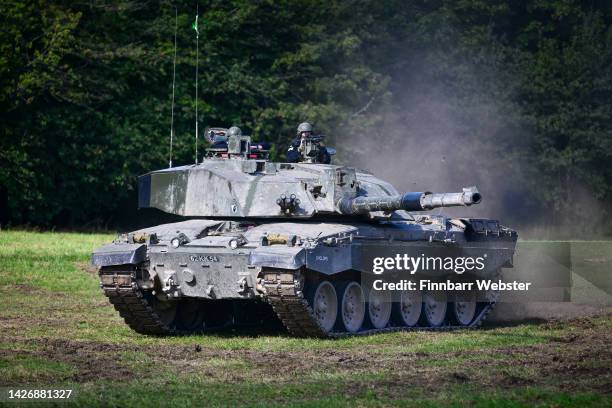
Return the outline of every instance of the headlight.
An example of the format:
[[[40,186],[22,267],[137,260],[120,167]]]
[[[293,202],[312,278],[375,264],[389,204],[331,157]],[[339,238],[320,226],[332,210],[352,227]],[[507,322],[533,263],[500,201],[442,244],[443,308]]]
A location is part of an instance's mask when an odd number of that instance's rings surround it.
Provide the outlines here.
[[[190,239],[183,233],[179,233],[178,235],[170,240],[170,243],[173,248],[177,248],[182,245],[184,245],[190,242]]]
[[[236,237],[231,239],[228,243],[229,247],[234,250],[244,245],[248,242],[244,236],[240,235]]]

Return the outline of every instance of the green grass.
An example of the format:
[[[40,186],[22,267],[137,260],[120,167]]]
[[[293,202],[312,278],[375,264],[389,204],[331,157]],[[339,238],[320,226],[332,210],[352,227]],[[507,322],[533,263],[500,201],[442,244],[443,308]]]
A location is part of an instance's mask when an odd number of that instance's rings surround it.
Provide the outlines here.
[[[27,382],[28,383],[37,382],[41,380],[49,381],[50,380],[55,381],[58,379],[68,379],[76,372],[70,365],[63,363],[40,358],[16,355],[10,355],[5,357],[0,358],[0,377],[2,381],[13,382],[18,380]]]
[[[47,233],[11,231],[0,233],[0,386],[65,386],[78,390],[74,406],[225,406],[230,405],[265,406],[466,406],[600,406],[612,404],[609,392],[611,356],[605,340],[612,330],[612,318],[604,316],[566,323],[537,324],[487,328],[479,331],[389,333],[373,336],[329,340],[292,338],[284,334],[247,331],[196,336],[158,338],[139,335],[128,328],[103,296],[94,272],[84,269],[93,249],[112,240],[111,234]],[[590,245],[588,259],[604,256]],[[566,341],[567,336],[587,336],[584,341]],[[194,351],[197,344],[202,348],[201,352]],[[579,370],[579,375],[573,375],[571,369]]]
[[[345,395],[343,391],[351,385],[341,381],[333,384],[322,382],[294,384],[281,386],[256,384],[245,384],[241,385],[223,384],[202,385],[196,378],[184,381],[170,383],[160,389],[156,382],[140,381],[118,387],[108,384],[93,388],[85,387],[78,390],[77,404],[91,402],[91,406],[168,406],[169,401],[178,406],[235,406],[240,405],[256,407],[290,406],[299,407],[353,407],[357,406],[376,407],[392,406],[405,407],[563,407],[598,407],[609,406],[610,401],[609,397],[587,392],[570,393],[564,392],[554,392],[529,388],[511,391],[480,392],[472,387],[454,387],[435,394],[426,391],[408,387],[408,392],[401,396],[388,395],[382,390],[364,388],[361,392]],[[105,399],[103,404],[98,404],[94,397],[99,393],[104,393]]]
[[[49,233],[19,232],[0,232],[0,275],[3,285],[30,285],[35,288],[45,289],[57,292],[70,292],[75,291],[84,296],[88,294],[92,296],[98,288],[96,281],[86,274],[76,270],[75,262],[87,262],[93,249],[112,240],[114,236],[107,234]]]

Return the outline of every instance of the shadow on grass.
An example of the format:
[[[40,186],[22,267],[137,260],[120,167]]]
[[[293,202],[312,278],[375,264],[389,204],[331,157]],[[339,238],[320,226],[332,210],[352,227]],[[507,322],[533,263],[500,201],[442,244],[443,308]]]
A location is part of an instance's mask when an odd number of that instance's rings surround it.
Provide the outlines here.
[[[244,337],[254,339],[261,337],[273,337],[283,339],[301,338],[293,335],[288,332],[286,328],[280,324],[230,326],[226,327],[212,328],[196,334],[207,335],[213,335],[220,338],[231,338]],[[527,318],[522,320],[503,322],[483,322],[482,326],[475,328],[452,328],[437,330],[435,331],[439,333],[450,333],[459,331],[480,332],[492,334],[491,331],[501,328],[511,328],[526,325],[531,326],[535,328],[549,323],[547,319],[533,318]],[[368,337],[397,332],[417,332],[422,333],[431,332],[427,327],[414,327],[402,329],[398,328],[395,330],[376,333],[348,334],[343,336],[323,338],[321,340],[329,340],[333,341],[340,338],[357,337]]]

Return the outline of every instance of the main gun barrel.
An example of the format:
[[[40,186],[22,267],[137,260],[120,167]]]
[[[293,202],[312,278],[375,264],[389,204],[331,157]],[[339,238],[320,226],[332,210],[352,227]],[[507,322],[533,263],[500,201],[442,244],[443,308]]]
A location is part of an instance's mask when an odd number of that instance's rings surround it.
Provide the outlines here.
[[[338,207],[341,213],[349,215],[362,214],[377,211],[382,211],[389,212],[398,210],[415,211],[424,211],[440,207],[463,206],[468,206],[480,203],[482,197],[476,187],[466,187],[462,192],[452,193],[410,192],[401,195],[368,197],[364,196],[352,198],[343,198],[339,203]]]

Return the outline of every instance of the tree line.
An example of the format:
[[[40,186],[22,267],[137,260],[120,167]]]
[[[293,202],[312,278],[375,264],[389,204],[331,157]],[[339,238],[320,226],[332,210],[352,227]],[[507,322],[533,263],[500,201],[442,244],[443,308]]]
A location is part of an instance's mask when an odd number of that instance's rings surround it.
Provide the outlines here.
[[[437,167],[456,166],[447,173],[477,174],[468,162],[481,162],[479,179],[499,168],[511,187],[499,193],[499,201],[509,192],[520,192],[520,202],[509,200],[509,220],[520,223],[526,219],[554,223],[593,218],[588,209],[595,207],[602,223],[612,194],[612,6],[607,1],[535,0],[516,2],[480,0],[436,1],[310,0],[260,1],[199,1],[199,127],[238,125],[255,139],[274,143],[273,158],[281,161],[298,123],[308,119],[340,149],[336,162],[368,165],[373,153],[385,164],[400,144],[418,157],[436,156]],[[0,196],[2,224],[53,227],[124,225],[136,211],[135,182],[137,175],[168,165],[175,26],[177,22],[177,50],[174,164],[186,164],[194,161],[196,38],[192,26],[196,13],[196,1],[107,1],[71,2],[42,0],[25,2],[7,0],[0,3]],[[414,180],[436,184],[435,180],[415,172]]]

